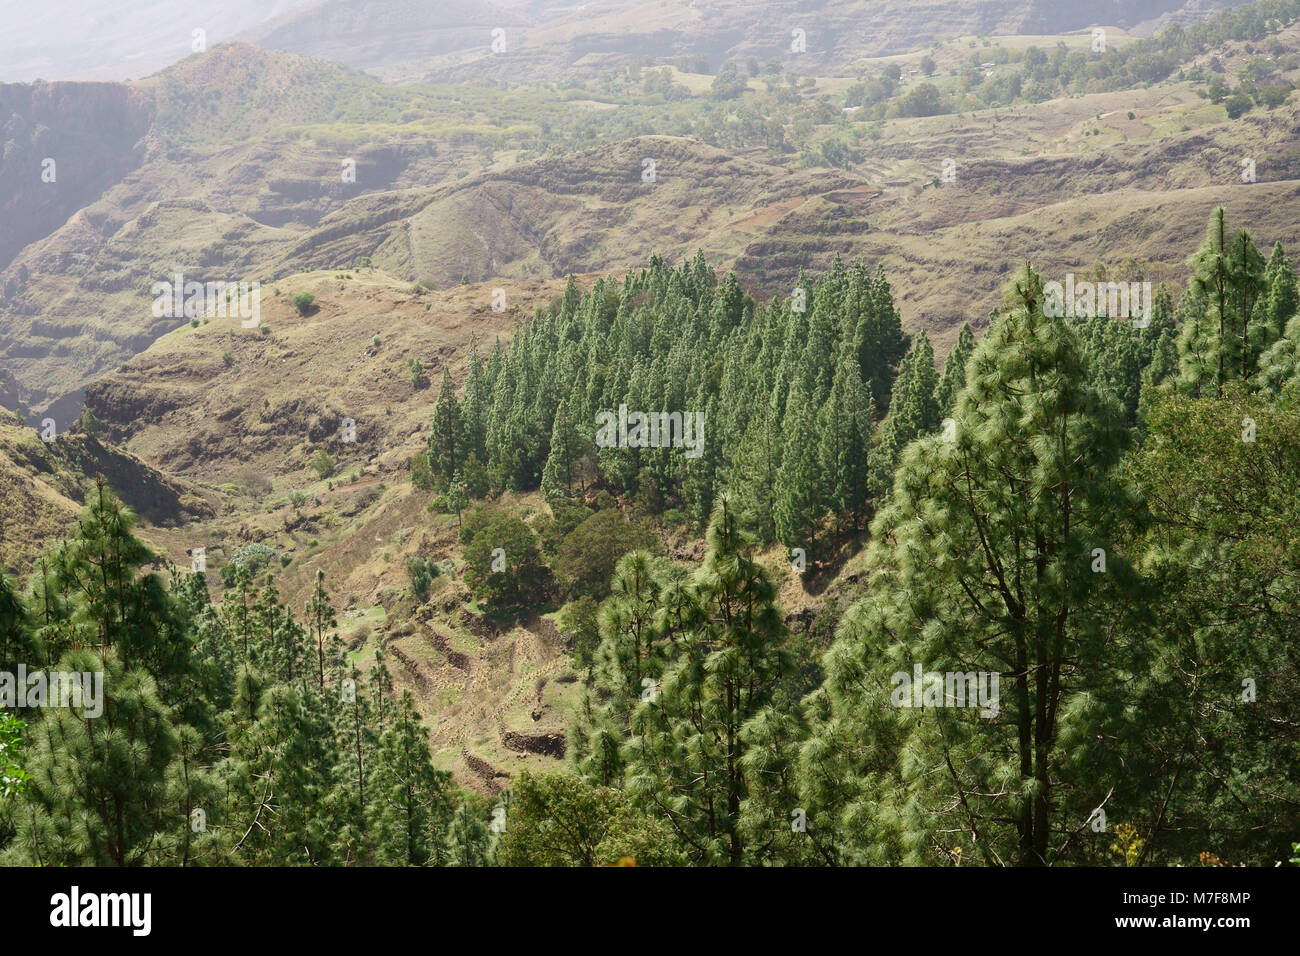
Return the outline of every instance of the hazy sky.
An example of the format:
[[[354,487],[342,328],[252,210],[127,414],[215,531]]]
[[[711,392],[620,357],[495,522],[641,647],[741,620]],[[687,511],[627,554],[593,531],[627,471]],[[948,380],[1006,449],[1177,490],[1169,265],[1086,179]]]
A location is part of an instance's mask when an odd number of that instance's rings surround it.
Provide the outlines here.
[[[207,47],[288,11],[313,4],[320,0],[0,0],[0,82],[72,79],[118,80],[145,76],[191,54],[195,29],[204,29]]]

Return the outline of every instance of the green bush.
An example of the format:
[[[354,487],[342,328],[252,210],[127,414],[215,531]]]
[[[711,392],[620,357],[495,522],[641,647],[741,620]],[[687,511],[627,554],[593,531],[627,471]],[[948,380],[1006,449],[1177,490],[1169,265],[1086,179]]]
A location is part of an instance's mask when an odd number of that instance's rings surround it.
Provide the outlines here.
[[[310,462],[310,467],[318,474],[319,478],[323,480],[328,478],[334,473],[335,467],[335,459],[324,449],[319,449]]]
[[[1238,92],[1229,97],[1224,104],[1229,118],[1235,119],[1240,117],[1250,110],[1253,104],[1249,96],[1243,93]]]
[[[411,480],[414,487],[422,491],[432,491],[434,487],[434,479],[429,464],[427,452],[421,451],[412,458],[411,465]]]
[[[405,566],[410,583],[411,594],[420,601],[426,600],[433,579],[439,576],[441,572],[440,566],[432,558],[417,556],[412,556],[407,559]]]

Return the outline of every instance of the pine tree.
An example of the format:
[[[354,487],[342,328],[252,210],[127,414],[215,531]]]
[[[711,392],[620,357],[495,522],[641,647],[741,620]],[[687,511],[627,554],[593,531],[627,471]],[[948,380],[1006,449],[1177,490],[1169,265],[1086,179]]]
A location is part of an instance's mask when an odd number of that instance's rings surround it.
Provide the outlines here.
[[[375,834],[377,861],[382,865],[422,866],[444,864],[446,855],[446,835],[452,811],[448,796],[450,774],[435,770],[431,764],[426,732],[415,709],[413,697],[406,691],[391,722],[382,737],[375,763],[372,826]]]
[[[915,439],[936,429],[940,425],[939,408],[935,397],[938,381],[933,362],[933,350],[924,331],[921,331],[904,361],[894,382],[889,414],[882,427],[881,441],[872,462],[872,485],[877,494],[886,494],[892,482],[892,476],[906,446]]]
[[[311,597],[306,605],[305,611],[311,632],[314,637],[318,652],[318,673],[319,689],[323,694],[325,686],[325,633],[336,626],[336,615],[324,585],[324,571],[318,568],[315,579],[315,584]]]
[[[1300,291],[1295,274],[1283,251],[1282,245],[1279,241],[1274,247],[1265,271],[1267,295],[1264,311],[1264,319],[1269,330],[1269,344],[1284,335],[1289,320],[1300,313]]]
[[[159,842],[159,851],[166,855],[167,864],[178,866],[209,865],[230,865],[232,861],[229,849],[229,830],[219,815],[223,805],[220,781],[213,769],[217,755],[202,733],[187,724],[177,727],[177,752],[167,771],[166,790],[175,799],[174,816],[163,829],[165,839]]]
[[[339,765],[336,741],[320,696],[311,689],[278,685],[262,686],[260,679],[246,668],[241,670],[236,708],[231,718],[229,759],[222,766],[228,797],[225,813],[231,824],[231,852],[249,865],[327,865],[335,862],[340,820],[328,813],[330,795],[338,789],[337,773]]]
[[[976,347],[957,406],[955,441],[932,435],[910,445],[897,472],[891,501],[873,523],[868,594],[845,615],[827,660],[827,682],[808,702],[814,735],[803,751],[802,775],[808,817],[839,829],[838,853],[846,862],[915,863],[955,860],[959,849],[982,863],[1048,864],[1106,796],[1097,774],[1115,756],[1100,746],[1111,720],[1124,718],[1129,675],[1142,666],[1141,590],[1122,554],[1125,519],[1138,511],[1115,476],[1124,435],[1116,403],[1091,387],[1080,343],[1066,321],[1043,316],[1040,278],[1027,270],[1012,287],[1013,305]],[[906,688],[914,669],[942,674],[1001,674],[1000,703],[982,698],[980,710],[954,695],[977,689],[968,683],[925,688],[924,706],[916,709]]]
[[[628,789],[640,806],[654,808],[667,819],[697,863],[739,865],[747,861],[747,845],[740,824],[741,805],[748,795],[742,733],[745,723],[765,707],[788,660],[782,647],[785,630],[776,603],[776,589],[765,570],[752,559],[753,538],[743,527],[734,503],[724,496],[718,502],[707,532],[707,552],[702,566],[694,573],[689,591],[695,608],[683,629],[675,635],[676,658],[663,677],[662,688],[654,698],[642,702],[634,717],[632,739],[626,744]]]
[[[1234,239],[1231,248],[1230,275],[1236,315],[1239,326],[1240,378],[1245,382],[1255,373],[1257,356],[1270,344],[1267,324],[1257,324],[1255,335],[1251,334],[1251,319],[1262,296],[1267,293],[1265,273],[1266,263],[1247,230],[1241,230]]]
[[[247,564],[237,564],[230,579],[230,583],[222,597],[221,616],[224,624],[238,642],[240,656],[245,663],[251,663],[256,649],[253,633],[254,625],[252,598],[253,590],[252,571]]]
[[[26,783],[24,805],[13,810],[17,832],[7,862],[43,866],[125,866],[164,862],[170,844],[182,837],[190,821],[178,812],[182,799],[168,788],[168,769],[179,748],[178,736],[152,677],[140,669],[126,670],[113,650],[101,656],[87,649],[68,653],[59,663],[59,671],[102,675],[102,714],[88,720],[86,709],[52,708],[29,731],[25,764],[31,778]]]
[[[361,672],[352,664],[345,679],[340,680],[336,705],[333,709],[334,732],[339,763],[335,773],[336,789],[329,799],[330,809],[342,823],[336,841],[346,863],[366,863],[372,861],[372,841],[368,822],[374,797],[373,780],[375,773],[376,751],[379,745],[373,702],[364,692]]]
[[[601,703],[595,704],[589,694],[584,701],[584,709],[571,730],[567,759],[570,767],[600,786],[620,786],[623,769],[621,750],[629,732],[631,716],[643,695],[655,696],[663,668],[662,625],[660,621],[660,595],[666,579],[666,568],[646,551],[625,554],[615,566],[609,597],[601,605],[598,614],[599,641],[592,673],[592,691]]]
[[[728,471],[728,489],[736,499],[749,502],[755,510],[756,531],[763,542],[776,540],[775,512],[777,476],[781,466],[784,443],[774,403],[763,396],[756,404],[758,410],[751,417]]]
[[[13,580],[0,572],[0,671],[13,673],[20,662],[36,662],[39,658],[37,644],[31,629],[31,623],[26,607],[17,593]]]
[[[190,644],[183,632],[184,625],[156,575],[142,572],[152,556],[146,546],[131,533],[136,521],[134,514],[115,497],[101,477],[79,519],[76,535],[57,553],[60,563],[57,572],[61,587],[74,594],[78,612],[71,618],[73,646],[114,647],[127,670],[143,667],[154,677],[167,704],[179,702],[184,688],[183,680],[190,667]]]
[[[489,412],[491,399],[486,370],[478,352],[477,338],[473,337],[471,341],[464,395],[460,408],[462,421],[464,457],[474,456],[480,461],[486,460],[487,417]]]
[[[869,493],[869,453],[875,413],[869,390],[863,383],[856,359],[851,350],[845,348],[838,364],[828,401],[820,412],[818,421],[820,470],[826,481],[829,505],[835,516],[837,531],[841,530],[845,521],[856,530],[866,516]]]
[[[801,547],[811,554],[815,549],[818,528],[827,509],[826,474],[821,468],[816,428],[816,413],[807,400],[801,383],[796,383],[790,394],[782,430],[785,445],[776,479],[774,517],[777,536],[786,547]]]
[[[715,436],[714,431],[716,424],[722,421],[716,398],[705,399],[703,385],[696,394],[695,406],[683,412],[683,417],[689,412],[704,410],[704,426],[697,437],[700,442],[700,457],[685,460],[685,476],[682,482],[682,495],[685,499],[689,515],[697,527],[704,524],[713,506],[717,490],[719,473],[723,465],[722,436]],[[675,454],[683,454],[682,450],[677,449]]]
[[[873,390],[873,400],[881,407],[889,397],[902,361],[909,352],[910,338],[902,332],[900,315],[894,303],[891,289],[884,275],[883,267],[878,267],[875,277],[871,277],[863,270],[855,270],[850,283],[849,300],[865,311],[857,320],[854,335],[859,364],[865,380],[871,383]]]
[[[464,428],[459,404],[454,393],[454,387],[451,381],[449,368],[444,367],[439,394],[435,407],[428,448],[431,467],[441,489],[463,463],[465,448]]]
[[[1228,233],[1223,207],[1218,207],[1213,212],[1205,241],[1188,263],[1194,272],[1189,284],[1197,301],[1204,303],[1205,311],[1190,315],[1184,322],[1180,353],[1184,355],[1183,380],[1194,394],[1200,394],[1205,387],[1204,355],[1214,367],[1212,383],[1216,396],[1221,394],[1231,342],[1228,335],[1231,271]]]
[[[966,364],[974,350],[974,336],[969,323],[964,321],[958,335],[958,341],[945,360],[944,370],[935,392],[935,401],[940,419],[950,416],[954,410],[957,396],[966,383],[965,372]]]
[[[1127,461],[1127,472],[1153,512],[1143,560],[1163,584],[1154,627],[1147,628],[1141,639],[1160,648],[1133,682],[1126,704],[1141,719],[1109,746],[1125,756],[1125,774],[1116,779],[1116,799],[1135,808],[1129,815],[1145,839],[1137,865],[1193,863],[1210,843],[1223,859],[1248,865],[1273,865],[1289,856],[1294,808],[1300,800],[1300,771],[1295,732],[1282,729],[1296,713],[1292,695],[1273,691],[1288,685],[1299,661],[1294,636],[1300,626],[1299,556],[1294,548],[1277,546],[1290,538],[1300,518],[1295,489],[1300,481],[1300,411],[1293,385],[1275,402],[1230,382],[1222,399],[1193,399],[1166,392],[1155,394],[1147,410],[1148,433],[1141,448]],[[1242,441],[1242,422],[1247,417],[1255,424],[1255,441]],[[1224,783],[1249,779],[1248,787]]]
[[[469,496],[466,484],[461,478],[460,473],[455,473],[449,484],[447,494],[447,508],[456,514],[458,527],[460,526],[462,513],[469,504]]]
[[[493,840],[487,825],[480,816],[479,808],[467,802],[462,802],[456,808],[447,832],[447,865],[457,867],[485,867],[491,865],[493,858]]]
[[[544,498],[549,501],[557,497],[568,497],[572,493],[574,480],[579,473],[582,445],[575,422],[571,420],[566,403],[560,402],[551,433],[550,449],[542,475],[541,488]]]

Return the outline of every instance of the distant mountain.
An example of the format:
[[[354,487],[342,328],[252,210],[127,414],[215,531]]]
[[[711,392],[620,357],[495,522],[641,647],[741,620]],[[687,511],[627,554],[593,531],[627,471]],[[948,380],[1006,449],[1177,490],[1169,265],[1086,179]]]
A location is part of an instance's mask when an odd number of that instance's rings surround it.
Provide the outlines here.
[[[392,79],[461,80],[479,78],[507,81],[554,79],[563,74],[591,77],[605,70],[647,58],[657,62],[681,56],[706,59],[713,71],[725,60],[754,55],[765,61],[773,56],[794,65],[793,30],[803,30],[804,51],[796,56],[801,71],[846,72],[858,58],[906,53],[941,39],[964,35],[1057,34],[1099,25],[1135,28],[1150,23],[1202,19],[1243,0],[933,0],[596,0],[584,3],[543,0],[485,3],[462,0],[325,0],[249,29],[240,37],[268,48],[325,57]]]
[[[143,4],[122,0],[54,0],[38,5],[26,3],[0,17],[0,82],[78,79],[120,80],[147,76],[193,53],[198,29],[207,48],[234,37],[272,49],[335,60],[389,79],[552,79],[562,71],[590,76],[614,64],[642,58],[706,57],[713,68],[736,56],[790,57],[792,29],[804,29],[808,44],[803,61],[810,70],[843,70],[858,57],[899,54],[947,37],[971,34],[1053,34],[1100,24],[1133,29],[1201,19],[1242,0],[775,0],[398,0],[187,0]],[[505,56],[492,53],[493,30],[504,30]]]

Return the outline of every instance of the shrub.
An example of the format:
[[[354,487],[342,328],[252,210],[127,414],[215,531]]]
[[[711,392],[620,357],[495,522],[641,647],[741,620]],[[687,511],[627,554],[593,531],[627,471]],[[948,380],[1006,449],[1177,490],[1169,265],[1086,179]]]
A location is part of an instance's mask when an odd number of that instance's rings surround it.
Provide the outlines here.
[[[296,295],[291,299],[291,303],[300,315],[307,315],[312,308],[314,303],[314,296],[312,293],[304,292]]]
[[[97,418],[89,408],[84,408],[80,421],[83,431],[88,435],[93,437],[97,435],[99,431],[99,423]]]
[[[1250,110],[1252,106],[1252,101],[1246,94],[1238,92],[1234,94],[1226,100],[1225,107],[1228,117],[1234,119],[1238,118]]]
[[[335,459],[324,449],[319,449],[311,460],[310,466],[318,475],[323,480],[328,478],[334,473],[335,467]]]
[[[405,566],[410,583],[410,589],[413,596],[420,601],[426,600],[433,579],[439,576],[441,572],[440,566],[432,558],[417,556],[412,556],[407,559]]]
[[[411,480],[414,487],[422,491],[432,491],[434,487],[434,480],[429,464],[427,452],[420,451],[411,460]]]

